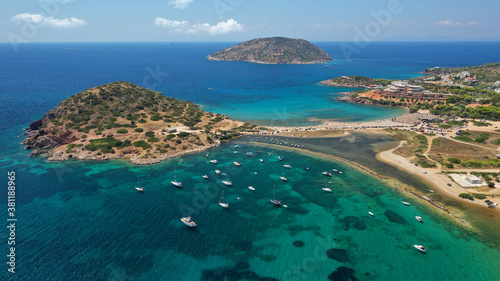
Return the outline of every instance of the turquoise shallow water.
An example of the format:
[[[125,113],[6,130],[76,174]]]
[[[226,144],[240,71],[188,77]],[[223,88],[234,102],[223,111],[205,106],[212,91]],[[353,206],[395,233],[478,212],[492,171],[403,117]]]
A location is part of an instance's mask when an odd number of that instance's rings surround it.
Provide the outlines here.
[[[318,86],[318,81],[342,75],[361,75],[379,78],[403,79],[416,76],[426,67],[475,65],[500,60],[499,43],[456,42],[450,43],[372,43],[349,61],[343,59],[338,41],[317,43],[335,58],[334,62],[322,65],[261,65],[242,62],[215,62],[206,60],[205,55],[230,46],[232,42],[212,43],[102,43],[24,44],[19,53],[13,53],[9,44],[0,44],[0,73],[4,79],[0,83],[0,144],[0,166],[3,173],[12,170],[17,173],[17,274],[0,273],[2,280],[310,280],[327,280],[329,276],[353,274],[358,280],[499,280],[499,253],[476,235],[458,228],[408,198],[403,197],[376,180],[347,167],[322,159],[251,145],[243,138],[232,144],[241,143],[238,155],[229,144],[210,150],[211,157],[219,160],[218,168],[227,172],[235,187],[225,189],[225,198],[232,206],[226,211],[217,205],[221,190],[220,180],[212,173],[216,167],[208,162],[203,153],[186,156],[183,164],[177,159],[149,167],[131,166],[124,161],[47,163],[43,158],[30,158],[21,144],[23,128],[68,97],[85,89],[116,81],[127,81],[202,105],[205,109],[261,124],[286,125],[309,125],[311,117],[356,121],[391,117],[401,113],[401,109],[344,104],[334,101],[335,93],[345,90]],[[361,141],[359,148],[347,145],[349,138],[342,143],[333,143],[321,140],[308,143],[310,149],[325,152],[341,152],[348,158],[369,164],[371,160]],[[344,175],[331,177],[333,192],[329,195],[321,190],[326,180],[319,172],[334,168],[344,171]],[[278,180],[283,165],[275,159],[279,153],[294,168],[283,171],[289,179],[288,184]],[[178,220],[184,214],[191,214],[200,227],[189,230]],[[276,194],[289,208],[276,208],[268,202],[275,184]],[[185,185],[181,191],[170,185],[175,167]],[[416,252],[410,245],[420,243],[430,248],[427,255]],[[144,194],[138,193],[134,188],[138,180],[145,189]],[[240,169],[231,164],[236,158],[244,164]],[[419,224],[413,217],[418,214],[424,218],[424,224]],[[244,156],[245,151],[257,153],[255,159]],[[328,258],[325,253],[331,249],[337,260]],[[8,233],[0,230],[0,239],[6,241]],[[1,191],[0,198],[5,204],[7,194]],[[413,205],[406,207],[399,202],[404,199]],[[211,176],[209,180],[201,179],[203,172]],[[254,193],[246,187],[251,184],[257,188]],[[150,74],[158,69],[160,75],[155,78]],[[310,167],[309,173],[299,168],[305,165]],[[5,207],[0,213],[5,219],[7,215]],[[368,210],[374,212],[374,218],[366,214]]]
[[[482,243],[474,235],[456,228],[411,198],[403,197],[377,180],[344,165],[309,156],[252,145],[244,138],[208,151],[211,159],[218,159],[219,165],[210,164],[204,152],[183,157],[184,164],[178,159],[147,167],[132,166],[122,161],[87,163],[78,162],[48,163],[39,157],[22,164],[5,159],[1,162],[6,170],[15,167],[22,192],[19,199],[19,267],[16,276],[3,275],[11,280],[62,280],[326,280],[331,273],[342,267],[353,269],[352,275],[360,280],[422,280],[425,273],[425,280],[494,280],[500,278],[498,249],[493,249]],[[234,187],[225,187],[220,182],[222,178],[214,173],[215,168],[226,172]],[[187,228],[178,218],[190,214],[199,226],[194,229]],[[268,201],[276,184],[276,197],[289,207],[277,208]],[[174,168],[184,187],[180,189],[171,186]],[[224,209],[217,205],[222,188],[230,208]],[[429,249],[427,255],[412,249],[411,244],[423,244]],[[343,172],[327,179],[321,171],[337,169]],[[326,251],[337,248],[337,261],[327,257]],[[328,180],[333,191],[330,195],[321,190]],[[144,194],[134,190],[137,180],[144,188]],[[423,225],[414,219],[415,214],[424,217]],[[281,173],[289,179],[286,183],[279,180]],[[233,166],[232,161],[241,161],[242,167]],[[293,169],[282,169],[283,164],[290,164]],[[401,205],[402,200],[410,201],[411,206]],[[276,279],[255,279],[257,275]],[[255,157],[245,156],[248,151],[254,152]],[[201,174],[209,174],[209,180],[202,179]],[[249,184],[257,189],[253,192],[248,189]],[[277,159],[278,154],[285,158],[282,162]],[[301,166],[308,166],[310,171],[303,170]]]

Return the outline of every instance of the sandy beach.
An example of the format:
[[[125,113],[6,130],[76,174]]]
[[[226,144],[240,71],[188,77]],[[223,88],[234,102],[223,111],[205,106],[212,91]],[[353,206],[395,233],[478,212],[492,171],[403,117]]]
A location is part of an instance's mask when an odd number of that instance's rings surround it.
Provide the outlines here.
[[[269,134],[281,136],[305,138],[312,137],[340,137],[348,135],[352,131],[362,131],[366,133],[377,133],[386,134],[385,129],[391,129],[411,130],[417,133],[434,133],[438,135],[430,138],[429,142],[438,137],[442,137],[452,140],[456,132],[460,129],[464,129],[488,132],[493,132],[500,126],[500,122],[488,121],[493,126],[486,127],[473,125],[472,122],[460,128],[440,129],[431,128],[422,122],[422,118],[438,118],[427,111],[420,111],[416,113],[407,113],[399,117],[380,120],[361,122],[351,122],[325,121],[320,125],[304,127],[267,127],[271,130],[261,134]],[[500,188],[496,188],[487,190],[479,190],[461,187],[442,172],[440,165],[436,168],[422,168],[411,163],[411,157],[406,158],[393,152],[403,144],[402,142],[398,147],[382,152],[377,155],[377,159],[415,176],[416,176],[433,188],[432,191],[440,193],[444,193],[456,199],[460,193],[480,193],[489,195],[487,199],[500,205]],[[464,172],[469,171],[500,173],[500,168],[488,168],[474,169],[453,169],[448,171]],[[463,202],[473,204],[487,208],[487,204],[482,200],[477,199],[473,201],[465,200]],[[491,150],[494,154],[496,150],[500,154],[497,148],[491,148],[472,143],[463,143],[467,145],[476,146]]]

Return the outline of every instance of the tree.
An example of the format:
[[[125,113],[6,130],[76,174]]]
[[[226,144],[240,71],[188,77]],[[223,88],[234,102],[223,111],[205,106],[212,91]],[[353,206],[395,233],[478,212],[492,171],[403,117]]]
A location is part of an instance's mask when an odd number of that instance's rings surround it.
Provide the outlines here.
[[[493,182],[488,182],[488,187],[491,188],[495,188],[495,183]]]

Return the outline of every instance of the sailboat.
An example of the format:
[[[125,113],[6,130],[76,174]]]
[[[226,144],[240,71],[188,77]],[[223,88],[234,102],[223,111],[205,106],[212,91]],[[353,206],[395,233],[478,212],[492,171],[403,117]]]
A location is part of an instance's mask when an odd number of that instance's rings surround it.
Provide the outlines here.
[[[171,184],[177,187],[182,187],[182,183],[181,181],[177,181],[176,178],[176,169],[174,169],[174,180],[171,181]]]
[[[331,189],[327,187],[328,182],[324,185],[326,186],[322,188],[322,190],[329,193],[333,191]]]
[[[221,182],[224,184],[228,186],[232,186],[232,182],[229,180],[227,180],[227,176],[226,173],[224,173],[225,177],[223,181]]]
[[[280,176],[280,178],[281,180],[286,182],[287,180],[287,178],[283,176],[283,169],[282,167],[282,172]]]
[[[227,203],[222,202],[224,197],[223,196],[223,192],[225,191],[222,191],[222,194],[219,201],[219,205],[224,208],[228,208],[229,206],[229,204]]]
[[[143,187],[140,187],[139,182],[138,182],[137,186],[135,188],[137,191],[142,192],[143,192]]]
[[[274,186],[273,199],[270,199],[270,202],[277,206],[281,206],[281,202],[280,200],[276,200],[275,195],[275,184]]]

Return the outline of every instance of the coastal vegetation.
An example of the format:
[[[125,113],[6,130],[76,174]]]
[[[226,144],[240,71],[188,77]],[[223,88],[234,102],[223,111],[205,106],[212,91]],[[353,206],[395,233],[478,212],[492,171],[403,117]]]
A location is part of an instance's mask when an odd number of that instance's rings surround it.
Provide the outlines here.
[[[30,131],[23,143],[29,148],[45,149],[49,154],[51,160],[65,160],[70,158],[87,159],[100,159],[119,158],[127,155],[136,157],[146,164],[148,159],[166,158],[180,147],[184,150],[197,150],[212,145],[217,141],[237,137],[242,131],[255,129],[255,125],[231,120],[224,116],[203,111],[193,103],[172,98],[127,82],[116,82],[83,91],[63,101],[60,105],[46,113],[43,118],[30,124]]]
[[[277,64],[306,64],[321,63],[332,60],[331,56],[312,43],[302,39],[294,39],[282,37],[273,37],[269,38],[259,38],[243,42],[232,47],[216,52],[206,57],[211,60],[234,61],[247,61],[256,63]]]
[[[472,66],[452,68],[430,68],[425,70],[423,74],[442,75],[450,75],[459,73],[464,71],[469,72],[471,76],[476,77],[476,79],[485,83],[493,83],[500,80],[500,63],[487,63],[487,64],[476,66]]]
[[[393,80],[385,79],[378,79],[370,78],[362,76],[342,76],[335,78],[331,79],[319,82],[319,83],[323,85],[340,87],[355,88],[366,88],[372,85],[388,86]]]

